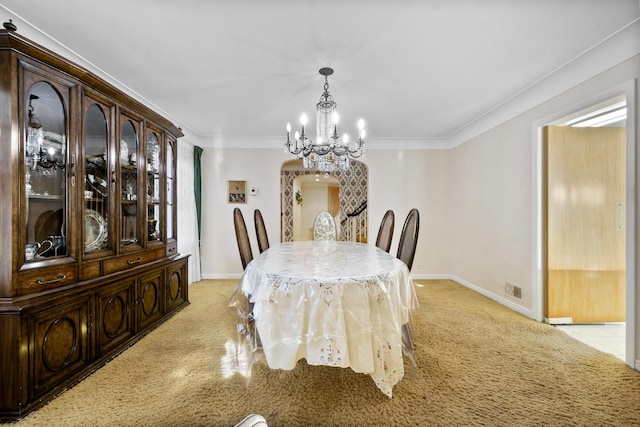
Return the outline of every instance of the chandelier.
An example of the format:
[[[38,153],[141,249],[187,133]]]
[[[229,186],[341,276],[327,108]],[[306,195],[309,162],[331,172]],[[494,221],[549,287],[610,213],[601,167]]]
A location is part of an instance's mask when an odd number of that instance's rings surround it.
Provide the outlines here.
[[[301,132],[296,131],[292,141],[290,137],[291,125],[287,122],[287,140],[285,144],[285,154],[290,153],[303,160],[303,164],[305,168],[315,167],[316,170],[329,173],[338,170],[347,170],[350,165],[350,158],[358,158],[363,156],[365,148],[365,137],[364,122],[361,118],[358,122],[358,139],[351,143],[347,134],[339,138],[337,126],[339,119],[336,109],[337,105],[329,91],[328,76],[333,74],[334,70],[328,67],[320,68],[319,73],[325,77],[324,90],[317,105],[316,137],[315,141],[305,136],[305,126],[308,120],[306,114],[302,114],[300,121],[301,125]]]

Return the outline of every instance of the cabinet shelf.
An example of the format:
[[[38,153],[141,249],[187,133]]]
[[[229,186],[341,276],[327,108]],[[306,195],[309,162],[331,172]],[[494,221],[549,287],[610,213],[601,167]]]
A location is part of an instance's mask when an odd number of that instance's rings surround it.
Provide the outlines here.
[[[30,200],[49,201],[60,201],[64,200],[64,196],[62,195],[49,195],[32,193],[28,193],[28,197]]]

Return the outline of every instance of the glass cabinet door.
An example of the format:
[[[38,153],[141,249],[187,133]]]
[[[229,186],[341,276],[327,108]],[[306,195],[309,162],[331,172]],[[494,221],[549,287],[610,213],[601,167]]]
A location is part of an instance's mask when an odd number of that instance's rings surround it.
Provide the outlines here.
[[[24,106],[25,129],[24,154],[24,183],[26,196],[24,210],[26,229],[24,261],[28,263],[68,255],[67,236],[67,155],[68,151],[67,116],[64,99],[60,91],[49,82],[39,81],[29,86],[25,94]]]
[[[137,157],[139,150],[138,132],[137,127],[131,119],[125,119],[122,123],[119,145],[120,185],[121,227],[121,234],[120,243],[121,247],[141,244],[139,231],[138,188],[139,179],[138,174]]]
[[[84,204],[84,250],[85,254],[111,248],[108,219],[109,215],[109,202],[112,191],[111,183],[113,176],[109,153],[108,120],[109,109],[104,107],[97,103],[90,103],[85,113],[85,120],[84,169],[85,175],[83,196]]]
[[[166,192],[167,218],[166,222],[167,236],[167,241],[175,240],[176,236],[175,234],[174,219],[175,199],[174,201],[175,187],[174,189],[175,182],[174,151],[176,148],[176,141],[169,140],[167,144],[166,157]]]
[[[151,131],[148,136],[146,148],[146,182],[147,190],[146,194],[147,212],[147,241],[150,242],[158,241],[162,238],[160,230],[162,230],[161,223],[161,193],[160,170],[160,141],[156,132]]]

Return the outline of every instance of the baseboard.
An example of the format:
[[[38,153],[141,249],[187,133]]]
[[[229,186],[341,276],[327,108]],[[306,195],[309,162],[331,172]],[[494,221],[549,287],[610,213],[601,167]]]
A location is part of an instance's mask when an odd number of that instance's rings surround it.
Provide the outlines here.
[[[635,362],[635,369],[638,371],[640,371],[640,359],[636,359]]]
[[[491,299],[531,319],[536,319],[532,310],[531,310],[516,304],[509,300],[493,293],[472,283],[453,275],[449,277],[454,281]]]
[[[560,325],[564,324],[565,325],[569,324],[573,324],[573,318],[571,317],[557,318],[548,318],[544,317],[544,322],[553,325]]]

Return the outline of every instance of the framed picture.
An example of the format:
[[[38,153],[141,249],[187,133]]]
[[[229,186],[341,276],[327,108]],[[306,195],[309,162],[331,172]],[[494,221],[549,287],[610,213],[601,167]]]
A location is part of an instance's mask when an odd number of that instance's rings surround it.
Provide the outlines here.
[[[228,181],[228,203],[246,203],[246,199],[247,193],[246,189],[247,187],[246,181]]]

